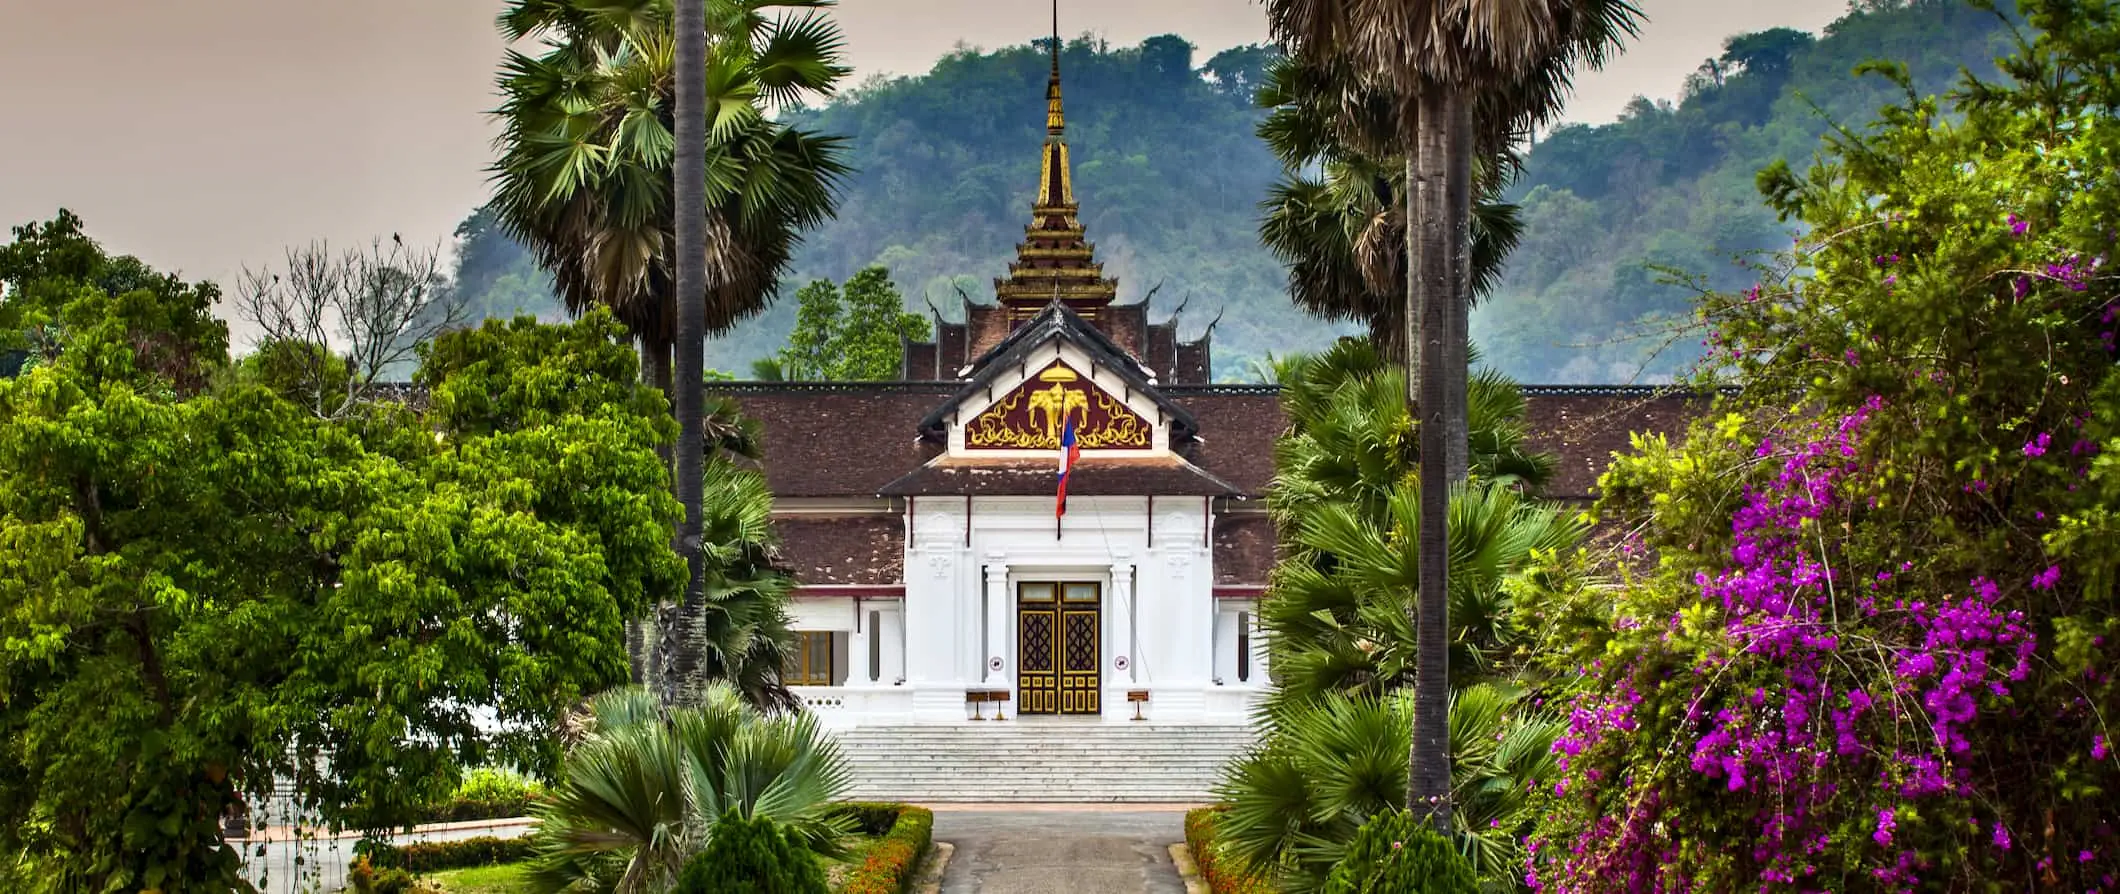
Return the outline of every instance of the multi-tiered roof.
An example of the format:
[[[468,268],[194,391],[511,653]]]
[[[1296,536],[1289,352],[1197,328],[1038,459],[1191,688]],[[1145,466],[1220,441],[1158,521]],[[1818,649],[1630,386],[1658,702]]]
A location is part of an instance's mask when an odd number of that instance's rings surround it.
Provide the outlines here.
[[[1157,385],[1201,385],[1211,381],[1211,359],[1208,333],[1191,342],[1179,341],[1177,314],[1159,323],[1149,323],[1147,300],[1117,303],[1118,280],[1106,276],[1085,233],[1073,187],[1061,83],[1059,37],[1056,12],[1051,69],[1047,85],[1046,137],[1041,150],[1040,178],[1029,224],[1006,276],[995,279],[995,304],[978,303],[965,296],[962,323],[945,320],[937,311],[935,341],[907,343],[902,375],[906,380],[969,380],[1009,336],[1057,304],[1072,312],[1073,326],[1094,328]]]
[[[1091,322],[1101,321],[1104,311],[1117,297],[1117,281],[1105,277],[1079,218],[1079,207],[1073,194],[1069,148],[1066,138],[1059,55],[1060,43],[1056,25],[1047,93],[1047,133],[1042,152],[1040,181],[1031,221],[1007,277],[995,280],[996,296],[1012,324],[1027,321],[1046,305],[1057,300]]]

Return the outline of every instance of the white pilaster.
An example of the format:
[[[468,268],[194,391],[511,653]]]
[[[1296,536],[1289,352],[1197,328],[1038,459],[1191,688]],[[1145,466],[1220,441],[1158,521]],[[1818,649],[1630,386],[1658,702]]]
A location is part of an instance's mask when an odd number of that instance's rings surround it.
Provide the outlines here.
[[[1135,567],[1127,550],[1115,550],[1111,574],[1112,601],[1108,613],[1110,617],[1109,625],[1115,633],[1107,639],[1115,644],[1114,657],[1125,657],[1127,666],[1122,670],[1115,668],[1114,682],[1130,683],[1138,679],[1137,662],[1136,619],[1137,615],[1134,592]]]
[[[983,685],[995,688],[1007,687],[1012,664],[1008,641],[1009,593],[1008,581],[1009,567],[999,557],[990,555],[985,566],[985,605],[987,654],[981,657],[984,672]]]
[[[869,616],[872,609],[856,600],[854,628],[848,635],[848,672],[846,685],[852,687],[867,687],[875,684],[870,675],[871,653],[870,644],[874,626]]]

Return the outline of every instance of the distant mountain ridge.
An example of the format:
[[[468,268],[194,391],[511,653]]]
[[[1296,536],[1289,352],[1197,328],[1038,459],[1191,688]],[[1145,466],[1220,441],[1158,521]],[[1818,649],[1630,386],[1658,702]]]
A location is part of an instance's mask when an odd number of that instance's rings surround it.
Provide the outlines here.
[[[1530,152],[1525,176],[1510,197],[1522,205],[1527,235],[1499,289],[1474,315],[1474,334],[1490,363],[1527,382],[1622,382],[1671,375],[1698,354],[1688,342],[1653,358],[1643,341],[1611,341],[1687,311],[1686,290],[1658,283],[1654,264],[1689,271],[1716,288],[1741,288],[1747,279],[1732,257],[1789,243],[1751,186],[1754,173],[1778,156],[1806,165],[1831,120],[1859,126],[1896,90],[1880,78],[1853,78],[1855,64],[1876,57],[1905,61],[1922,91],[1940,91],[1964,65],[1986,72],[2009,38],[1995,17],[1955,0],[1862,0],[1818,37],[1786,29],[1736,36],[1695,75],[1678,103],[1635,102],[1613,125],[1561,127]],[[1320,348],[1342,331],[1304,316],[1286,300],[1282,269],[1257,240],[1258,205],[1281,172],[1254,132],[1264,113],[1251,102],[1273,50],[1241,46],[1200,62],[1184,39],[1166,35],[1121,49],[1088,39],[1068,40],[1061,55],[1069,133],[1084,224],[1126,301],[1154,292],[1152,317],[1159,320],[1183,305],[1182,333],[1191,339],[1213,322],[1216,376],[1233,380],[1266,354]],[[854,174],[845,182],[837,218],[809,234],[778,305],[710,346],[709,366],[737,372],[780,347],[793,323],[793,290],[812,278],[844,279],[868,264],[885,264],[917,312],[932,303],[954,317],[958,292],[987,301],[1027,222],[1037,174],[1049,43],[953,53],[922,76],[870,79],[823,108],[790,112],[804,126],[847,136]],[[459,284],[486,313],[559,313],[545,278],[482,212],[463,224]]]

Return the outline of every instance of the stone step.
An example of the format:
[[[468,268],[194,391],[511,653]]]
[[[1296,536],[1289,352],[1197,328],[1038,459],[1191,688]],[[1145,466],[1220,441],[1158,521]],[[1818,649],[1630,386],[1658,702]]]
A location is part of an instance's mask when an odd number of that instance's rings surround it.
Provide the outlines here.
[[[1226,764],[1250,748],[1256,737],[1248,727],[990,721],[957,725],[911,725],[854,728],[837,734],[853,775],[852,798],[939,802],[1199,802],[1209,800]]]

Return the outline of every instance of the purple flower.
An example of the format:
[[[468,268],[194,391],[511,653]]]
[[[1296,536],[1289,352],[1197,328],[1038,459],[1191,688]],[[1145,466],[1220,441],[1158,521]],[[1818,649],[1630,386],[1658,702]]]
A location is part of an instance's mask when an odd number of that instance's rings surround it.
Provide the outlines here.
[[[2051,443],[2051,437],[2049,433],[2041,432],[2037,437],[2029,441],[2021,448],[2023,453],[2027,457],[2036,458],[2044,455]]]
[[[2029,226],[2028,221],[2013,214],[2009,214],[2006,219],[2013,235],[2021,237],[2027,233]]]
[[[2034,589],[2043,590],[2051,590],[2056,586],[2060,577],[2061,570],[2058,565],[2052,565],[2035,575],[2032,580],[2031,585]]]
[[[1895,812],[1889,808],[1879,811],[1876,830],[1871,837],[1880,845],[1890,846],[1896,826]]]
[[[2090,755],[2096,760],[2104,761],[2109,753],[2108,741],[2103,733],[2094,735]]]
[[[1999,821],[1992,826],[1992,842],[1995,847],[2002,850],[2010,849],[2012,842],[2011,836],[2005,826]]]

